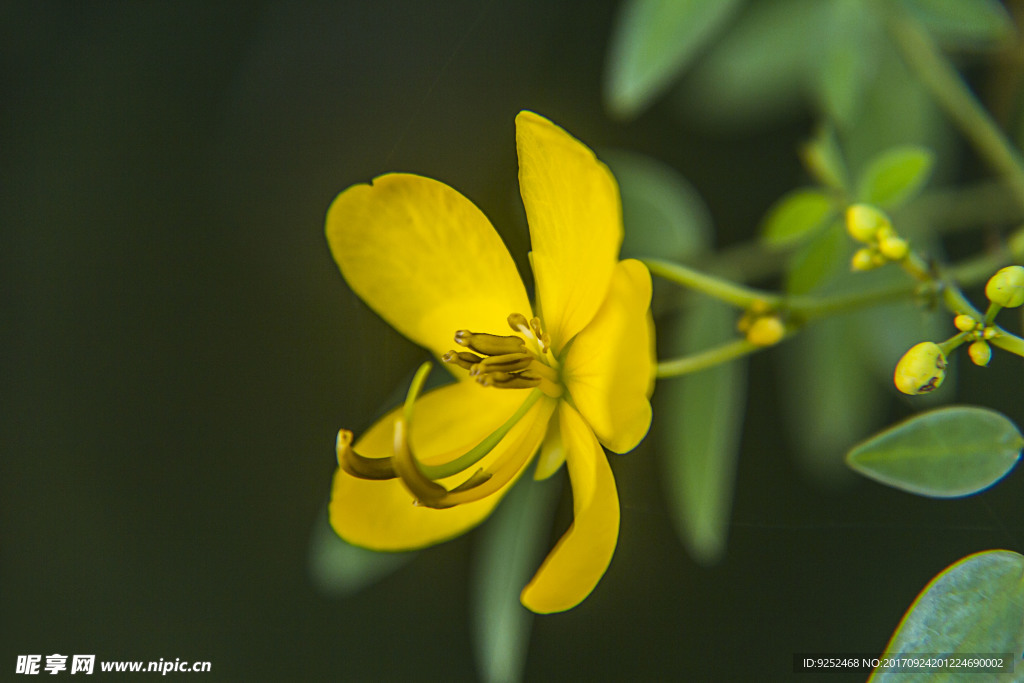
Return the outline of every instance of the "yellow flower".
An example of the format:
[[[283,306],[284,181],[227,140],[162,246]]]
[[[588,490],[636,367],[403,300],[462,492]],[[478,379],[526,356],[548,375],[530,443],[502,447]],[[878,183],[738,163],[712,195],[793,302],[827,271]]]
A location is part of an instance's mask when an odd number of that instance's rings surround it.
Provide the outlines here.
[[[351,288],[393,327],[446,362],[458,381],[430,392],[415,402],[415,418],[406,435],[407,415],[400,409],[383,417],[351,447],[351,433],[339,433],[339,468],[334,479],[329,518],[339,535],[355,545],[383,551],[418,548],[450,539],[482,522],[539,451],[534,477],[547,478],[566,462],[573,491],[574,522],[520,595],[524,606],[538,613],[571,609],[591,592],[610,562],[618,537],[619,509],[615,482],[602,446],[620,454],[632,450],[649,431],[655,359],[650,311],[651,281],[646,267],[638,261],[617,259],[622,237],[621,209],[617,185],[609,170],[583,144],[540,115],[525,110],[516,117],[520,191],[526,209],[533,251],[530,260],[536,283],[536,308],[532,307],[512,258],[487,219],[469,200],[443,183],[411,174],[388,174],[342,192],[328,209],[326,233],[334,257]],[[478,444],[498,441],[481,459]]]

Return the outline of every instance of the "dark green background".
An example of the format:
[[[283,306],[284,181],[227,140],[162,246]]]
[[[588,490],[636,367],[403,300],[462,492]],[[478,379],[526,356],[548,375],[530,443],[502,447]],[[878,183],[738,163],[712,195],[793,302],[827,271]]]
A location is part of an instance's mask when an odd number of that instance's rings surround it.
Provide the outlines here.
[[[322,232],[324,210],[341,189],[393,169],[444,179],[480,205],[521,260],[528,243],[517,199],[513,118],[524,107],[546,114],[592,146],[633,148],[672,163],[692,181],[711,206],[723,245],[748,236],[771,201],[802,181],[794,149],[811,129],[811,117],[736,137],[710,136],[678,122],[669,103],[625,126],[602,113],[600,81],[615,2],[487,2],[6,2],[0,5],[0,199],[4,400],[0,487],[0,679],[13,674],[17,654],[96,654],[99,660],[211,660],[210,680],[473,680],[467,583],[473,534],[424,553],[401,571],[351,599],[329,599],[316,593],[307,575],[308,541],[329,490],[337,428],[364,429],[423,353],[388,329],[347,289],[330,257]],[[772,386],[779,373],[770,352],[755,358],[729,551],[722,565],[709,569],[693,564],[672,532],[658,486],[656,454],[649,447],[613,460],[623,508],[620,544],[608,574],[586,603],[566,614],[535,619],[526,673],[529,680],[779,679],[789,677],[794,652],[879,652],[917,592],[940,570],[968,553],[995,547],[1021,548],[1019,474],[981,497],[947,503],[918,499],[861,480],[828,492],[804,482],[789,456]],[[997,358],[995,371],[965,370],[964,397],[1024,419],[1013,393],[983,395],[992,379],[1019,393],[1020,359]],[[896,416],[910,409],[884,390]]]

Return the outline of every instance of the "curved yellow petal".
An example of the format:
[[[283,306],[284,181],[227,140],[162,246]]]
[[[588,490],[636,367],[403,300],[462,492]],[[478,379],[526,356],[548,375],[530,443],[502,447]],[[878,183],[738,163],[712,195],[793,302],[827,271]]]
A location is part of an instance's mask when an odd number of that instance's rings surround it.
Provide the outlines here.
[[[390,174],[377,177],[372,184],[353,185],[339,195],[328,210],[325,230],[332,253],[349,285],[371,308],[402,334],[439,355],[454,347],[453,334],[460,329],[508,335],[507,316],[514,311],[530,316],[529,300],[513,260],[489,221],[472,202],[450,187],[432,179],[409,174]]]
[[[482,521],[502,498],[504,490],[482,500],[441,510],[414,505],[412,495],[398,479],[375,481],[352,477],[339,468],[334,477],[329,513],[332,526],[341,537],[352,544],[377,550],[407,550],[434,544],[459,535]],[[529,392],[486,388],[472,382],[459,382],[428,393],[418,400],[410,440],[415,453],[422,461],[435,463],[473,447],[510,417],[527,396]],[[507,455],[511,448],[518,448],[533,454],[539,447],[552,411],[552,401],[539,401],[510,431],[502,441],[477,467],[484,467]],[[355,445],[356,451],[367,457],[384,457],[392,454],[394,421],[401,409],[390,413],[373,425]],[[450,488],[466,478],[466,474],[441,481]]]
[[[574,521],[521,594],[522,604],[536,613],[550,613],[568,610],[580,603],[595,587],[610,563],[617,541],[619,522],[619,507],[615,483],[607,458],[589,427],[577,411],[562,401],[559,406],[560,427],[566,450],[566,457],[573,493]]]
[[[608,168],[585,146],[556,125],[532,112],[523,111],[516,118],[520,189],[529,224],[532,248],[532,264],[536,279],[537,299],[553,347],[557,352],[592,319],[604,298],[617,258],[623,235],[620,198],[617,183]]]
[[[646,266],[635,260],[624,260],[617,265],[607,297],[594,319],[576,338],[565,357],[562,372],[563,379],[575,404],[604,445],[614,452],[623,453],[635,447],[646,434],[650,425],[652,413],[649,399],[652,393],[656,363],[652,323],[650,319],[651,279]]]

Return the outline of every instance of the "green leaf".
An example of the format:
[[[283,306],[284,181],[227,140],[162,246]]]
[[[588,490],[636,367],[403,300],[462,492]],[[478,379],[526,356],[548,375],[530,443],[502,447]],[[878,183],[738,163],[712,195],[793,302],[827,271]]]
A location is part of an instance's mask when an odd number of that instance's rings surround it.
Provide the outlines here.
[[[614,150],[602,152],[600,157],[608,164],[619,184],[622,202],[625,231],[621,254],[625,257],[655,257],[673,260],[685,260],[695,258],[707,250],[711,240],[710,215],[702,199],[682,175],[670,167],[650,157],[632,152]]]
[[[936,576],[920,594],[908,610],[885,649],[885,656],[905,655],[909,659],[923,654],[978,655],[985,657],[1001,653],[1014,659],[1018,669],[1021,665],[1020,654],[1024,648],[1024,556],[1007,550],[988,550],[965,557]],[[897,667],[876,670],[869,680],[905,683],[977,680],[997,680],[993,674],[985,674],[908,672]]]
[[[636,116],[681,72],[704,45],[725,25],[738,4],[736,0],[624,0],[613,32],[605,81],[605,99],[611,114],[624,118]]]
[[[800,109],[809,64],[817,63],[819,43],[807,37],[820,34],[824,15],[821,0],[773,0],[749,3],[729,30],[714,44],[700,61],[679,92],[678,105],[686,111],[695,114],[706,124],[744,126],[753,124],[762,126]]]
[[[792,255],[786,274],[786,289],[789,294],[797,295],[806,294],[824,286],[841,273],[849,270],[850,256],[852,252],[852,244],[843,227],[838,224],[834,224],[817,235]]]
[[[656,393],[655,430],[664,460],[666,494],[674,526],[687,549],[695,559],[705,564],[712,564],[720,560],[724,554],[735,481],[735,473],[745,400],[746,360],[738,360],[686,376],[661,382]],[[701,298],[683,318],[684,328],[678,319],[659,329],[663,344],[672,355],[698,352],[735,337],[735,312],[716,300]]]
[[[849,173],[833,126],[826,123],[820,126],[813,137],[801,150],[801,157],[809,173],[823,185],[844,194],[849,195]]]
[[[848,465],[863,475],[890,486],[925,496],[945,498],[965,496],[978,492],[996,483],[1016,465],[1024,442],[1024,438],[1013,422],[997,412],[977,407],[953,406],[938,409],[918,415],[880,433],[851,450],[846,457]]]
[[[906,0],[905,4],[926,29],[945,47],[976,48],[997,47],[1011,40],[1015,33],[1013,20],[1001,2],[997,0]]]
[[[477,537],[479,545],[475,548],[471,600],[474,651],[482,680],[488,683],[512,683],[521,679],[526,657],[533,614],[521,605],[519,595],[539,565],[549,537],[551,516],[561,488],[561,478],[556,476],[540,482],[526,478],[513,488]]]
[[[914,146],[892,148],[874,158],[860,178],[857,195],[860,201],[884,207],[891,207],[901,204],[916,194],[928,180],[934,161],[933,153],[926,148]]]
[[[417,553],[387,553],[377,552],[354,546],[341,539],[330,526],[326,507],[314,524],[309,551],[309,568],[311,581],[321,593],[334,597],[344,597],[354,594],[397,570],[413,558]]]
[[[818,66],[814,85],[818,99],[823,108],[840,127],[847,127],[855,121],[862,107],[864,92],[872,76],[877,60],[878,31],[870,7],[857,0],[835,0],[825,4],[827,13],[821,36],[823,51],[821,58],[814,63]]]
[[[787,423],[794,442],[799,464],[810,477],[825,485],[837,485],[855,478],[844,464],[843,456],[849,448],[878,425],[884,403],[878,400],[881,386],[874,375],[865,372],[856,335],[856,320],[851,316],[842,316],[816,322],[780,349],[785,369],[784,393]]]
[[[832,197],[826,192],[818,188],[801,188],[789,192],[771,207],[762,225],[762,240],[771,247],[785,247],[804,241],[820,228],[835,217],[838,209]]]

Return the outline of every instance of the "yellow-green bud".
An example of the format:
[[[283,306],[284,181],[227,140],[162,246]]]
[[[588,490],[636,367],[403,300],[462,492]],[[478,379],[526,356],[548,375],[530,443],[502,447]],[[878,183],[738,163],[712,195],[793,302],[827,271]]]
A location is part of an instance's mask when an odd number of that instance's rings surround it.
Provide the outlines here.
[[[860,248],[853,256],[851,262],[851,269],[854,271],[867,271],[875,268],[879,265],[874,257],[874,252],[869,248]]]
[[[845,215],[847,231],[853,239],[866,243],[870,242],[882,228],[891,228],[891,222],[886,215],[874,207],[866,204],[854,204],[848,207]]]
[[[909,251],[909,246],[906,240],[902,238],[893,236],[882,239],[879,243],[879,251],[888,259],[892,261],[899,261],[905,258]]]
[[[962,332],[966,332],[974,330],[978,327],[978,323],[972,316],[964,314],[960,314],[955,317],[954,322],[955,327]]]
[[[894,382],[897,388],[905,394],[914,395],[931,392],[940,386],[944,379],[947,362],[944,354],[939,346],[933,342],[923,342],[914,346],[906,352],[897,364],[894,375]]]
[[[760,346],[770,346],[778,343],[785,335],[785,327],[779,317],[772,315],[757,318],[750,326],[746,333],[747,340],[751,343]]]
[[[968,347],[968,353],[972,361],[977,365],[982,367],[987,366],[991,358],[992,354],[990,346],[984,341],[975,341]]]
[[[1024,267],[1015,265],[1006,267],[998,271],[988,282],[985,289],[986,296],[991,302],[1006,308],[1014,308],[1024,304]]]

